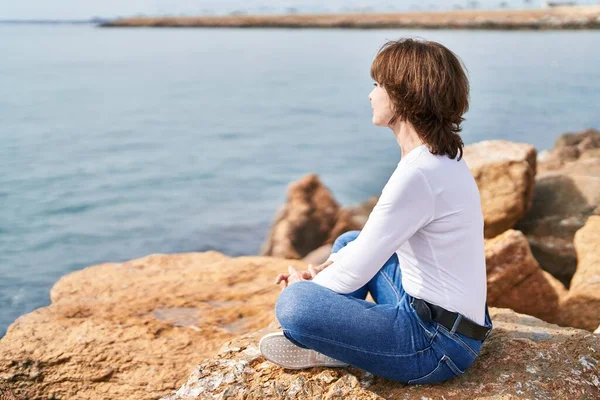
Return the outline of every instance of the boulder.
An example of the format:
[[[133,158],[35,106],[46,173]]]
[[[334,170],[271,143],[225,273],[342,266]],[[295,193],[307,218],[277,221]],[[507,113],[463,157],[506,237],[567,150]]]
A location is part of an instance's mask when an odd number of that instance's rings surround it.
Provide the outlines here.
[[[326,244],[314,250],[305,256],[302,260],[308,264],[312,264],[316,266],[324,263],[331,253],[332,249],[332,244]]]
[[[566,290],[562,284],[548,273],[542,270],[532,255],[527,238],[518,230],[509,230],[494,238],[486,240],[487,296],[488,305],[496,307],[509,308],[518,312],[535,316],[549,322],[556,322],[559,313],[560,299],[566,295]]]
[[[282,288],[273,282],[278,273],[287,272],[288,263],[305,270],[306,265],[300,261],[255,256],[231,258],[218,252],[210,251],[202,253],[156,254],[122,263],[109,263],[86,268],[64,276],[56,283],[51,292],[52,304],[21,317],[14,322],[0,341],[0,390],[6,384],[16,395],[30,399],[156,399],[171,392],[183,384],[198,360],[214,356],[223,342],[265,326],[275,317],[274,305]]]
[[[586,329],[592,331],[597,328],[600,323],[600,216],[590,216],[583,228],[577,231],[574,241],[579,262],[568,293],[561,303],[561,324]]]
[[[338,221],[332,230],[328,239],[325,244],[312,251],[303,258],[303,261],[316,265],[323,264],[331,253],[333,242],[342,234],[348,231],[355,230],[361,230],[364,226],[369,216],[378,200],[378,196],[372,196],[366,201],[355,206],[342,207],[338,214]]]
[[[582,157],[586,158],[589,155],[596,156],[597,150],[600,149],[600,131],[593,129],[589,129],[574,133],[566,133],[560,136],[555,142],[555,147],[550,150],[545,150],[540,153],[538,157],[538,173],[542,173],[560,168],[569,162],[574,161]]]
[[[464,146],[464,158],[476,181],[479,189],[485,226],[484,230],[486,238],[491,238],[513,227],[525,214],[530,207],[532,202],[536,169],[536,151],[533,146],[523,143],[515,143],[503,140],[488,140]]]
[[[600,143],[600,131],[586,131],[581,134],[563,135],[557,142],[557,147],[546,157],[546,161],[539,163],[539,170],[535,185],[535,190],[532,207],[522,220],[515,227],[525,233],[530,243],[533,254],[543,268],[569,287],[577,262],[573,241],[575,232],[581,228],[590,215],[600,214],[600,148],[589,147]],[[565,150],[576,155],[572,157],[564,157]]]
[[[364,202],[355,206],[341,207],[330,192],[321,182],[316,174],[309,174],[297,182],[289,184],[286,203],[278,210],[271,225],[271,229],[260,249],[260,254],[264,256],[272,256],[290,259],[303,259],[310,253],[325,245],[331,245],[340,234],[352,230],[361,230],[379,197],[373,196]],[[315,263],[320,264],[318,257]],[[313,260],[314,255],[309,258]]]
[[[288,185],[286,202],[277,212],[271,225],[270,231],[260,250],[260,255],[280,257],[290,259],[300,259],[313,250],[325,244],[338,220],[338,214],[340,210],[340,206],[329,191],[321,182],[316,174],[309,174],[298,181]]]
[[[333,244],[336,238],[347,231],[356,230],[361,230],[366,222],[370,213],[370,211],[366,213],[364,213],[360,206],[354,208],[346,207],[341,208],[338,214],[338,218],[326,241],[327,244]]]
[[[517,398],[554,399],[591,399],[600,398],[599,364],[600,343],[597,337],[579,329],[564,328],[546,323],[536,318],[516,313],[507,309],[490,308],[490,313],[494,323],[494,329],[484,344],[476,361],[464,374],[441,384],[429,385],[408,385],[378,377],[356,367],[336,368],[318,367],[300,370],[286,370],[264,359],[258,348],[258,342],[263,335],[276,329],[275,325],[240,337],[225,343],[217,355],[202,362],[194,370],[185,384],[164,400],[205,399],[311,399],[469,399],[492,400]]]
[[[379,196],[371,196],[366,200],[356,205],[344,207],[343,209],[349,214],[351,219],[353,223],[350,229],[343,230],[339,229],[332,232],[332,236],[331,243],[342,233],[349,230],[357,229],[359,230],[363,228],[369,216],[379,199]]]

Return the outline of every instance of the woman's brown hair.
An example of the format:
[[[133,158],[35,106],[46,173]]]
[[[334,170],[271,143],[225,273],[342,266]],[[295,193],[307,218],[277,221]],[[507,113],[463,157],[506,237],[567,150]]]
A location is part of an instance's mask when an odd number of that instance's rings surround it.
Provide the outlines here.
[[[465,119],[461,116],[468,110],[469,84],[463,63],[454,53],[440,43],[409,38],[403,38],[395,41],[389,41],[381,47],[372,64],[370,73],[372,78],[386,90],[392,103],[394,114],[390,124],[394,123],[399,117],[401,121],[408,121],[413,125],[421,139],[426,143],[433,154],[446,155],[453,159],[460,153],[457,161],[462,158],[464,142],[458,134],[462,129],[460,125]]]

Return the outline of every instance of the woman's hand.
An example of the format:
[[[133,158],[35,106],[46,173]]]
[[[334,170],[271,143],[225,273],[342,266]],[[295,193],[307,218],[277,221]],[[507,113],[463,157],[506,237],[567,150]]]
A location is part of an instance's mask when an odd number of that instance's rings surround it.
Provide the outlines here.
[[[310,280],[316,276],[320,272],[328,266],[334,262],[332,261],[327,261],[314,268],[310,263],[307,270],[301,272],[297,270],[292,266],[288,266],[288,273],[279,274],[276,278],[275,284],[279,284],[280,282],[284,282],[284,287],[283,285],[282,290],[292,283],[294,283],[300,280]]]

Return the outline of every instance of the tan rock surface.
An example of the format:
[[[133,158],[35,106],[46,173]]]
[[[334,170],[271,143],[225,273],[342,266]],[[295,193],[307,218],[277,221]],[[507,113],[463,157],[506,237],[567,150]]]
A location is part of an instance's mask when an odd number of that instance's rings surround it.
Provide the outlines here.
[[[561,323],[567,325],[585,329],[592,331],[597,328],[600,323],[600,216],[590,216],[583,228],[575,233],[575,246],[579,262],[568,294],[561,303]]]
[[[355,206],[341,207],[327,188],[320,180],[316,174],[310,174],[289,185],[286,202],[275,215],[270,231],[261,247],[260,254],[266,256],[273,256],[290,259],[301,259],[323,246],[332,244],[339,235],[351,230],[361,230],[379,197],[373,196],[364,202]],[[317,256],[311,254],[310,259],[318,264],[322,262],[318,256],[323,251],[319,251]]]
[[[340,206],[329,191],[321,182],[316,174],[309,174],[298,181],[288,185],[286,202],[277,212],[271,225],[270,231],[260,250],[260,254],[266,256],[272,256],[290,259],[298,259],[302,258],[312,251],[324,244],[329,238],[334,227],[338,221],[338,214],[340,210]]]
[[[0,384],[0,400],[19,400],[12,392],[11,390],[4,386],[5,385]]]
[[[338,236],[347,231],[352,230],[360,230],[364,227],[369,216],[379,199],[379,196],[371,196],[366,200],[356,205],[348,206],[342,208],[350,221],[346,223],[348,226],[341,226],[337,224],[332,231],[328,243],[332,243]]]
[[[302,260],[308,264],[319,265],[326,261],[330,254],[333,246],[330,244],[326,244],[314,250],[305,256]]]
[[[581,133],[562,135],[557,141],[556,147],[545,156],[539,166],[539,172],[536,178],[535,189],[532,207],[515,228],[524,232],[528,238],[534,255],[542,267],[556,277],[568,287],[575,270],[577,262],[573,240],[575,232],[582,227],[589,216],[595,214],[600,214],[600,152],[600,131],[589,130]]]
[[[168,400],[229,398],[236,399],[312,399],[485,399],[492,400],[517,398],[544,399],[600,399],[600,374],[598,362],[600,351],[600,339],[596,336],[581,330],[548,324],[536,318],[516,313],[506,309],[491,308],[490,312],[495,326],[473,366],[464,374],[445,383],[433,385],[408,385],[383,379],[351,366],[346,368],[315,368],[300,370],[286,370],[264,359],[258,349],[258,342],[263,335],[276,329],[276,325],[245,335],[225,344],[218,355],[199,364],[185,384],[174,394],[164,398]]]
[[[288,263],[304,270],[304,262],[265,257],[245,257],[231,258],[214,250],[208,252],[164,255],[156,254],[122,263],[102,264],[65,275],[51,291],[52,304],[16,319],[0,342],[0,385],[5,384],[17,395],[25,398],[100,399],[156,399],[181,386],[199,360],[212,356],[226,340],[265,326],[274,318],[274,305],[281,289],[272,282],[278,273],[287,271]]]
[[[307,263],[318,265],[326,261],[331,253],[333,242],[342,234],[348,231],[355,230],[362,230],[369,216],[378,200],[378,196],[372,196],[367,200],[355,206],[342,207],[338,214],[338,220],[330,233],[329,237],[325,244],[312,251],[302,259]]]
[[[513,227],[525,214],[531,205],[536,171],[536,151],[534,147],[528,144],[518,143],[502,140],[488,140],[465,146],[464,151],[464,158],[476,180],[480,193],[485,226],[485,238],[491,238]]]
[[[342,234],[348,231],[357,230],[361,230],[369,216],[370,212],[365,214],[358,208],[343,207],[339,209],[337,220],[326,241],[327,244],[331,244]]]
[[[562,167],[567,163],[574,161],[582,157],[586,158],[589,155],[595,156],[595,150],[600,149],[600,131],[593,129],[587,129],[582,131],[573,133],[567,133],[560,135],[556,141],[553,149],[540,152],[538,156],[538,174],[548,172]]]
[[[531,253],[527,239],[522,232],[514,230],[509,230],[492,239],[486,240],[486,260],[488,289],[487,290],[487,300],[489,306],[509,308],[518,312],[535,316],[549,322],[556,322],[559,311],[560,299],[566,295],[566,290],[562,284],[549,274],[541,269]]]

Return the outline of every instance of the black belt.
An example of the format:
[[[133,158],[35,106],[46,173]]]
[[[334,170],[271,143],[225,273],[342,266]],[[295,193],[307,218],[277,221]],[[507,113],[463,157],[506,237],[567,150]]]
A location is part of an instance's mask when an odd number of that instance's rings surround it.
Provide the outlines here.
[[[459,313],[449,311],[441,307],[418,298],[413,297],[414,301],[413,304],[415,310],[420,318],[426,322],[433,320],[439,323],[451,331],[459,315]],[[462,317],[455,330],[456,332],[476,340],[485,340],[492,328],[482,326],[463,316]]]

